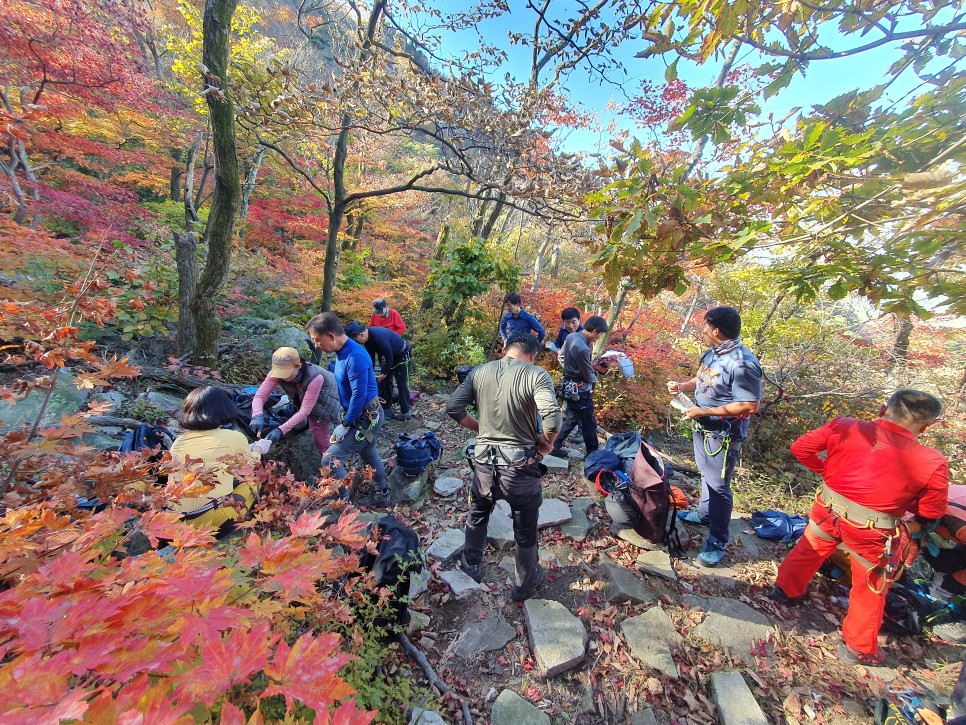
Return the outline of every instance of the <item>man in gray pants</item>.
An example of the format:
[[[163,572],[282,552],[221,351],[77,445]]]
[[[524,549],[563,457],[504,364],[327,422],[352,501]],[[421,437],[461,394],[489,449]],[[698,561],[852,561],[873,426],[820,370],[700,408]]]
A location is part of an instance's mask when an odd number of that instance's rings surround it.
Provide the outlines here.
[[[486,546],[488,521],[496,500],[504,498],[511,508],[516,546],[515,581],[510,593],[513,601],[519,602],[532,597],[544,581],[544,571],[538,562],[537,521],[542,498],[541,479],[547,469],[538,460],[550,451],[561,424],[561,415],[549,373],[533,364],[541,345],[532,335],[519,335],[508,338],[504,358],[475,367],[452,396],[446,410],[447,414],[461,425],[477,433],[476,445],[470,459],[474,469],[461,569],[479,583],[483,577],[483,554]],[[478,412],[478,420],[466,411],[471,404]],[[538,414],[542,424],[542,433],[537,425]]]

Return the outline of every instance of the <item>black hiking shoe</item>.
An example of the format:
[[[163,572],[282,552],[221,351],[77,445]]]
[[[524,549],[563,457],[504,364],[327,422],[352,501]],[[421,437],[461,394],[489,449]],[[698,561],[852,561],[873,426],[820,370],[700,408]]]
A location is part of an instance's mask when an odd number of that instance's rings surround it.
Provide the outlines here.
[[[522,602],[534,596],[543,584],[545,580],[545,572],[542,566],[538,564],[535,571],[532,585],[525,589],[520,589],[515,585],[511,587],[510,598],[513,602]]]
[[[477,583],[481,583],[483,578],[483,564],[470,565],[467,561],[464,555],[461,555],[459,565],[460,569]]]
[[[372,508],[388,508],[391,503],[391,496],[388,489],[383,491],[375,490],[369,495],[357,501],[357,505],[361,507]]]
[[[769,594],[769,598],[777,603],[789,606],[793,606],[797,605],[803,601],[804,595],[796,597],[789,597],[776,583]]]

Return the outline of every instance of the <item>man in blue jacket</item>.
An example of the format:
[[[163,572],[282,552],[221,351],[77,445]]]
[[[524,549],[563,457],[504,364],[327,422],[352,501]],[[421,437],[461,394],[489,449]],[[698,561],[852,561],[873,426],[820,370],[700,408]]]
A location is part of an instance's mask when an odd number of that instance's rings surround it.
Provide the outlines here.
[[[517,293],[508,293],[505,298],[505,304],[508,311],[501,320],[499,328],[501,337],[505,345],[510,337],[523,334],[537,333],[538,342],[542,344],[546,335],[546,331],[534,316],[522,309],[521,296]]]
[[[339,318],[329,311],[311,318],[305,329],[317,347],[327,353],[336,353],[337,358],[334,373],[343,410],[341,419],[330,439],[332,444],[322,459],[322,466],[328,466],[337,480],[343,480],[348,474],[343,464],[351,455],[358,455],[363,462],[373,468],[373,505],[380,507],[389,506],[390,499],[384,466],[378,454],[376,443],[379,431],[384,424],[384,413],[380,404],[377,383],[372,362],[364,347],[348,337]]]
[[[376,378],[386,410],[392,409],[394,381],[398,389],[400,413],[390,415],[397,420],[409,420],[413,417],[410,411],[409,388],[409,370],[412,353],[411,345],[398,334],[389,328],[381,327],[369,327],[357,321],[351,321],[345,325],[346,336],[364,346],[374,364],[379,361],[380,371]]]

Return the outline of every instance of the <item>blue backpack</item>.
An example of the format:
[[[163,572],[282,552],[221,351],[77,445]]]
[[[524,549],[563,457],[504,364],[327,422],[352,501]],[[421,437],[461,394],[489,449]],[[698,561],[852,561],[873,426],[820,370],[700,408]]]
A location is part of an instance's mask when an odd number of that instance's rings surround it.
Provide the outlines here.
[[[807,519],[801,516],[791,516],[783,512],[774,510],[752,512],[751,523],[756,533],[759,537],[772,540],[780,540],[784,543],[790,543],[796,540],[803,534],[807,525]]]
[[[395,444],[396,461],[399,468],[405,475],[416,476],[426,470],[430,463],[439,459],[442,452],[442,445],[433,432],[429,431],[418,437],[414,437],[406,434],[399,434],[398,440]]]

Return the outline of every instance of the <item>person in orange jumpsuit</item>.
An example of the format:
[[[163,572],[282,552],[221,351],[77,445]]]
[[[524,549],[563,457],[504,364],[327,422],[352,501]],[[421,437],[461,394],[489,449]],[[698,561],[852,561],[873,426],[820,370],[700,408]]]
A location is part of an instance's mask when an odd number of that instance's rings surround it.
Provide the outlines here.
[[[806,434],[793,443],[790,451],[808,468],[823,475],[824,483],[816,495],[806,532],[780,565],[771,598],[786,605],[802,598],[812,576],[841,543],[849,551],[852,577],[849,606],[842,629],[844,643],[838,653],[842,660],[878,665],[886,658],[877,641],[889,585],[899,575],[905,555],[899,549],[901,517],[911,511],[925,530],[929,531],[946,510],[948,486],[948,463],[941,453],[918,443],[916,438],[942,415],[942,403],[931,394],[911,389],[899,389],[881,409],[879,419],[873,422],[840,417]],[[826,451],[824,460],[817,454]]]

